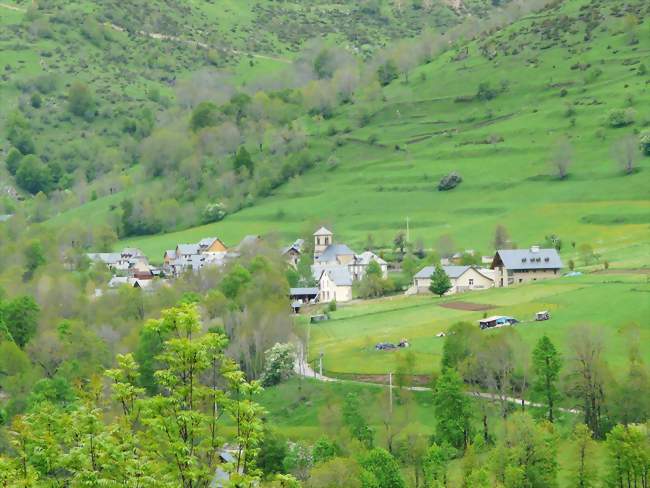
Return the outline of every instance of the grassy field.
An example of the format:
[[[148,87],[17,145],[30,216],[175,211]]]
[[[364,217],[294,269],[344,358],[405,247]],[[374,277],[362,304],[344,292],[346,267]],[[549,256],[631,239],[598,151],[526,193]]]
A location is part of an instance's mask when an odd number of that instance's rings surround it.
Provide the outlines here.
[[[628,347],[633,336],[627,333],[629,326],[637,325],[640,332],[638,339],[643,357],[650,357],[650,283],[646,274],[590,274],[574,277],[566,277],[504,289],[494,289],[438,299],[431,296],[393,297],[339,307],[330,321],[311,326],[310,359],[315,362],[320,352],[324,352],[324,369],[331,375],[350,373],[365,374],[385,374],[395,370],[403,350],[392,352],[376,351],[374,347],[377,342],[397,342],[403,338],[408,339],[416,359],[415,373],[426,375],[438,371],[444,339],[436,337],[437,333],[446,331],[451,324],[460,321],[468,321],[475,324],[485,312],[471,312],[441,307],[440,304],[462,300],[495,306],[487,314],[514,316],[523,322],[515,327],[530,350],[543,334],[547,334],[563,353],[568,352],[567,337],[573,326],[588,324],[597,326],[603,330],[608,362],[614,372],[624,371]],[[535,311],[550,310],[552,317],[551,321],[532,322]],[[495,330],[488,330],[485,334],[500,333]]]
[[[650,223],[650,158],[637,158],[637,172],[625,176],[612,153],[617,141],[650,125],[648,77],[639,75],[638,64],[650,54],[650,21],[638,26],[639,43],[630,46],[620,19],[609,19],[606,32],[596,31],[588,44],[581,41],[586,26],[577,20],[559,41],[548,41],[539,33],[540,19],[533,15],[483,42],[470,43],[468,59],[454,62],[455,50],[411,72],[407,84],[397,80],[382,91],[386,101],[362,101],[340,108],[332,120],[304,119],[314,141],[336,138],[339,145],[333,154],[323,154],[323,164],[276,190],[272,196],[226,218],[223,222],[172,234],[132,239],[117,244],[137,245],[156,257],[175,242],[189,242],[207,235],[220,235],[229,243],[235,243],[244,235],[274,231],[289,241],[321,222],[332,225],[338,240],[359,247],[371,233],[379,247],[388,247],[410,217],[411,240],[421,239],[429,249],[444,234],[451,235],[460,248],[472,248],[489,253],[495,224],[502,223],[508,228],[514,241],[521,247],[540,242],[553,232],[566,242],[589,243],[607,260],[633,268],[648,262]],[[556,179],[551,162],[558,139],[568,137],[573,150],[567,179]],[[611,109],[633,109],[635,122],[625,128],[611,128],[606,121]],[[473,95],[484,80],[499,92],[502,81],[507,88],[493,99],[456,102],[457,97]],[[458,170],[464,182],[451,192],[440,192],[435,189],[442,175]],[[590,1],[567,2],[558,13],[573,14]],[[496,45],[499,55],[491,60],[479,53],[482,44]],[[360,127],[360,114],[367,112],[368,123]],[[333,166],[325,162],[332,157],[339,163]]]

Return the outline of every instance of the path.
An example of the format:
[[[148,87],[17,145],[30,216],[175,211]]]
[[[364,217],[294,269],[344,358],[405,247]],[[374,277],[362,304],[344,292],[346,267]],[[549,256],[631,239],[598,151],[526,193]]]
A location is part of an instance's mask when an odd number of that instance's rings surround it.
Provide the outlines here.
[[[388,387],[386,384],[351,380],[344,380],[337,378],[328,377],[320,374],[313,370],[309,364],[304,359],[302,350],[300,350],[293,370],[299,375],[305,377],[313,378],[319,381],[330,382],[352,383],[368,385]],[[480,392],[470,392],[466,393],[471,396],[475,396],[492,401],[500,401],[504,400],[521,406],[523,401],[523,405],[529,407],[542,408],[547,406],[541,403],[533,402],[514,397],[508,397],[502,398],[498,395],[490,393]],[[428,387],[418,386],[404,387],[404,388],[411,391],[433,391]],[[581,410],[558,407],[557,410],[565,413],[580,414]]]
[[[175,36],[152,32],[138,31],[137,33],[140,35],[149,37],[153,39],[178,42],[188,45],[192,45],[207,49],[211,46],[207,44],[199,41],[192,41]],[[274,56],[266,55],[243,51],[232,48],[226,48],[230,53],[240,55],[250,56],[255,58],[275,61],[290,64],[293,62],[288,59]],[[16,6],[3,3],[0,3],[0,8],[4,8],[10,10],[25,13],[27,10]],[[109,22],[105,22],[104,25],[118,32],[126,32],[125,29],[115,24]]]

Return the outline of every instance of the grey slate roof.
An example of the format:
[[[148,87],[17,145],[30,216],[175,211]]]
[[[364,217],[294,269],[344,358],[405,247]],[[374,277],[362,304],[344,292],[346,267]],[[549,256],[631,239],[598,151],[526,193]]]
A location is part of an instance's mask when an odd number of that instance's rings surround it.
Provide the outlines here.
[[[303,295],[318,295],[319,289],[315,287],[298,287],[294,288],[290,288],[289,292],[290,296]]]
[[[182,255],[194,255],[199,253],[199,245],[197,244],[178,244],[177,249],[178,247],[178,253]]]
[[[328,229],[324,227],[322,227],[320,228],[314,232],[313,236],[333,235],[333,233]]]
[[[501,258],[505,268],[512,270],[535,269],[559,269],[564,266],[556,249],[552,248],[550,249],[540,249],[536,251],[529,249],[497,250],[496,254]]]
[[[347,266],[333,266],[324,268],[323,273],[328,275],[331,280],[338,286],[352,286],[352,277]]]
[[[442,266],[442,268],[450,279],[455,279],[459,277],[468,270],[472,266],[466,265],[464,266]],[[435,270],[435,266],[426,266],[413,277],[422,279],[425,278],[430,278]]]
[[[323,252],[318,259],[319,262],[323,262],[336,261],[338,255],[353,255],[355,254],[347,245],[343,244],[332,244],[327,247]]]
[[[376,261],[379,265],[383,265],[387,264],[386,261],[370,251],[366,251],[356,256],[356,264],[365,265],[369,265],[372,260]]]
[[[122,257],[120,253],[87,253],[88,258],[93,261],[100,261],[106,264],[114,264],[120,261]]]

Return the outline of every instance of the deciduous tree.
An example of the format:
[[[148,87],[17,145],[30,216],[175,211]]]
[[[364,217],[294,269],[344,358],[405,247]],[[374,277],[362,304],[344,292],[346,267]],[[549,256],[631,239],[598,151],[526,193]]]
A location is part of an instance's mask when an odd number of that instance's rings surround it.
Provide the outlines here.
[[[545,334],[538,342],[533,352],[533,367],[535,375],[533,383],[533,391],[543,397],[546,403],[547,417],[550,422],[554,422],[554,406],[555,402],[559,397],[559,391],[557,387],[557,383],[562,363],[561,357],[553,344]]]

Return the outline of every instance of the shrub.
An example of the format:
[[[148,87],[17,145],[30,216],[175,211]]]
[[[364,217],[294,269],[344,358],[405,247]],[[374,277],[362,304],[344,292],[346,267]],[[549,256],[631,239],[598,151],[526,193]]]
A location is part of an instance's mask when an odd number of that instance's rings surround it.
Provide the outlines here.
[[[483,82],[479,84],[476,96],[477,99],[484,101],[493,100],[498,94],[498,90],[492,87],[489,82]]]
[[[30,102],[32,107],[37,109],[41,107],[42,103],[42,99],[41,95],[37,92],[35,92],[31,95],[30,100]]]
[[[381,86],[385,86],[389,84],[394,80],[398,78],[398,68],[394,61],[388,60],[378,68],[377,72],[378,80]]]
[[[217,125],[218,119],[218,110],[216,105],[211,102],[200,102],[195,108],[192,113],[190,121],[190,129],[195,132],[203,128]]]
[[[459,174],[455,172],[451,172],[451,173],[443,177],[440,181],[438,187],[438,191],[445,191],[453,189],[457,186],[462,182],[462,178]]]
[[[95,102],[92,94],[87,85],[79,81],[74,81],[71,86],[68,95],[68,105],[70,112],[75,115],[90,119],[94,116]]]
[[[8,170],[10,174],[15,175],[19,164],[23,156],[21,152],[15,148],[11,148],[8,153],[5,163]]]
[[[202,215],[202,219],[203,223],[211,223],[220,221],[225,217],[227,213],[224,205],[221,201],[217,203],[211,203],[207,204],[203,210]]]
[[[292,376],[294,371],[294,366],[296,359],[296,353],[294,345],[289,343],[285,344],[276,343],[274,346],[265,352],[265,368],[261,377],[262,384],[265,386],[271,386],[276,385]]]
[[[51,178],[51,174],[49,169],[39,158],[34,155],[26,155],[19,163],[16,173],[16,181],[20,187],[35,195],[40,191],[46,192],[48,190]]]
[[[640,137],[640,148],[644,155],[646,156],[650,156],[650,131],[645,131],[647,132],[642,133]]]
[[[615,128],[619,128],[627,126],[633,124],[635,120],[636,113],[633,109],[629,108],[627,109],[613,109],[608,112],[607,119],[607,123],[610,127]]]

